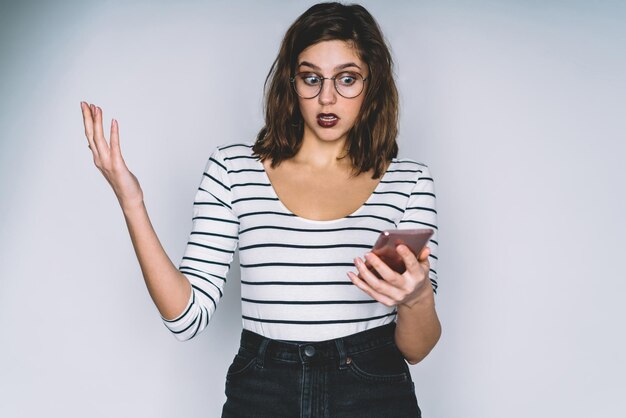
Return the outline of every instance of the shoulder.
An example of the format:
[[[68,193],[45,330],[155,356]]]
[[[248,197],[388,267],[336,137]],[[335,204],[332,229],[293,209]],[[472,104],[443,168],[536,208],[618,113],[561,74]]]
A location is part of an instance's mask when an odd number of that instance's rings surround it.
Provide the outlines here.
[[[428,165],[424,162],[420,160],[416,160],[411,158],[393,158],[391,161],[397,165],[405,165],[408,167],[412,166],[416,169],[424,168],[428,168]]]
[[[228,158],[245,155],[251,155],[252,148],[253,142],[238,141],[234,142],[221,143],[215,146],[214,152],[225,158]]]
[[[430,176],[430,169],[429,165],[422,160],[419,160],[411,158],[393,158],[391,163],[389,167],[389,171],[400,171],[408,173],[413,173],[416,179],[425,176]]]

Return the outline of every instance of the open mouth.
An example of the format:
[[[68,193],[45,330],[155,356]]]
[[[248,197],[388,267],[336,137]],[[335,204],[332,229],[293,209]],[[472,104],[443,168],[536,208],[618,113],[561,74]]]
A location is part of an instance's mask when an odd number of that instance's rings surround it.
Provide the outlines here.
[[[323,127],[330,127],[334,126],[338,122],[339,118],[338,116],[332,113],[321,113],[317,115],[317,119],[318,125],[319,125]]]

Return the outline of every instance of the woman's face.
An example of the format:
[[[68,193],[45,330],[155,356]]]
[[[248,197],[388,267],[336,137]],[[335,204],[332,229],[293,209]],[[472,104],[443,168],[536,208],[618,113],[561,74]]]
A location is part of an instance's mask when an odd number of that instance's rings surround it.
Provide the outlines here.
[[[323,80],[323,86],[321,92],[314,98],[305,98],[298,96],[299,106],[304,122],[304,138],[310,140],[330,142],[346,140],[348,132],[354,125],[364,99],[367,85],[366,81],[362,92],[354,98],[346,98],[339,94],[335,87],[333,80]],[[359,74],[366,79],[369,75],[367,65],[358,57],[356,49],[352,43],[340,40],[331,40],[317,43],[310,46],[301,52],[296,63],[296,73],[304,72],[319,75],[323,77],[333,77],[346,72]],[[347,77],[338,77],[338,84],[342,83],[347,86],[355,81],[347,73]],[[307,80],[313,84],[320,81],[314,77]]]

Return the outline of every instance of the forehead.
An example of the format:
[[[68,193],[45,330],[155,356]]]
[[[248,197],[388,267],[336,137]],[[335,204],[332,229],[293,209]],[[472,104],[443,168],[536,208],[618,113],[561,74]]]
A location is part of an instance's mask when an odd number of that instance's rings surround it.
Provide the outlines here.
[[[325,71],[332,71],[339,66],[349,63],[353,63],[364,69],[365,63],[359,58],[357,48],[353,43],[341,40],[331,40],[327,41],[322,41],[312,45],[303,50],[299,55],[296,65],[298,66],[305,61],[314,65]]]

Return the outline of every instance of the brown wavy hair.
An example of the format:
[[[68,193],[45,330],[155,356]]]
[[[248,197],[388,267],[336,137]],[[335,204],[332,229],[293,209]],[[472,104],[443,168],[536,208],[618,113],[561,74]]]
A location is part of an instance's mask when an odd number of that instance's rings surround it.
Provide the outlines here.
[[[362,6],[355,4],[346,5],[336,2],[316,4],[299,16],[286,32],[278,54],[271,67],[264,84],[265,104],[265,126],[259,131],[252,152],[263,160],[271,156],[272,169],[282,161],[295,155],[301,146],[304,129],[303,119],[299,109],[298,98],[289,80],[295,72],[298,57],[303,50],[316,43],[329,40],[345,40],[356,46],[357,54],[369,67],[369,78],[365,91],[365,97],[355,124],[348,133],[347,152],[351,159],[356,175],[374,168],[373,180],[383,175],[388,162],[397,156],[398,150],[396,139],[398,132],[398,93],[393,75],[393,60],[380,28],[371,14]]]

